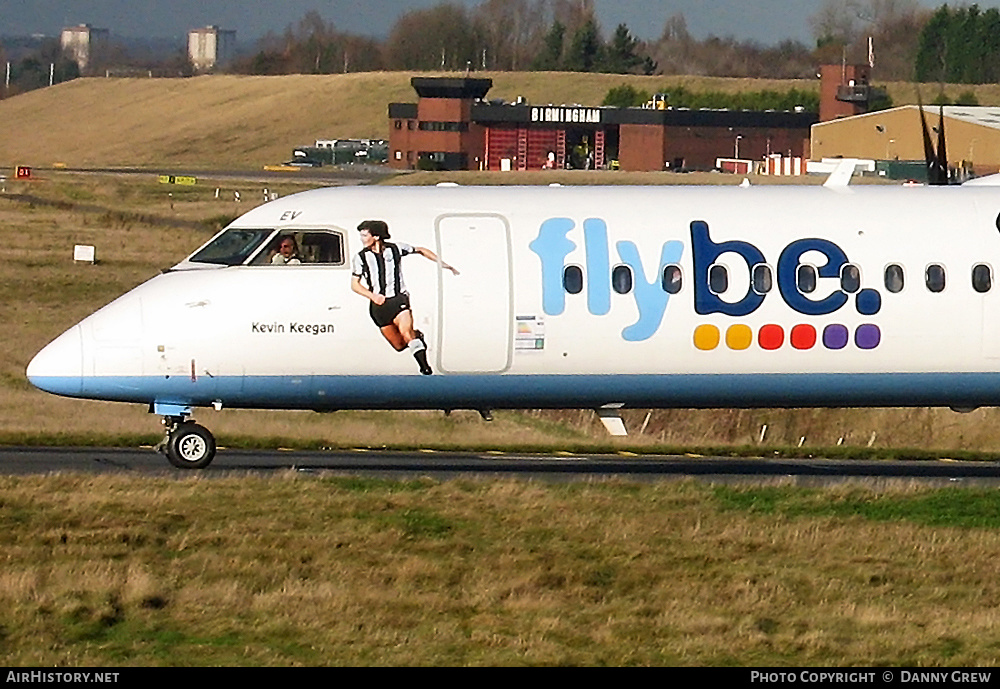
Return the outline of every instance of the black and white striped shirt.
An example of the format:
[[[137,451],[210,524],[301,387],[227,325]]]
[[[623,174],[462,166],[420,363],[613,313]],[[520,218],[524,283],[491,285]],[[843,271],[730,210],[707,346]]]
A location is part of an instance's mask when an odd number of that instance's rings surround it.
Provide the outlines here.
[[[359,278],[371,292],[383,295],[388,298],[407,293],[401,268],[398,264],[402,257],[417,252],[413,246],[403,243],[382,242],[382,249],[380,253],[368,248],[364,249],[354,256],[352,264],[352,275]]]

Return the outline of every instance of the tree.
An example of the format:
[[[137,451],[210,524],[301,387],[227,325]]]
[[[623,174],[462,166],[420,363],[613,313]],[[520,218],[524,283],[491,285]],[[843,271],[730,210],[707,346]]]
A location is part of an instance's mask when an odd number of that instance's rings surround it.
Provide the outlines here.
[[[844,59],[852,63],[868,62],[868,44],[870,37],[874,44],[876,61],[875,74],[884,79],[904,80],[911,77],[917,49],[917,38],[929,15],[916,0],[824,0],[816,14],[809,18],[816,44],[815,61],[821,64],[839,63]]]
[[[602,102],[603,106],[624,107],[634,107],[643,105],[649,101],[651,97],[647,91],[637,89],[631,85],[625,84],[610,88]]]
[[[597,71],[603,61],[604,47],[602,43],[596,22],[592,17],[575,33],[565,58],[565,66],[568,71],[589,72]]]
[[[982,15],[979,35],[979,39],[987,57],[983,60],[981,77],[983,83],[997,83],[1000,79],[1000,40],[1000,11],[996,8],[990,8]]]
[[[316,11],[309,11],[300,21],[294,39],[290,42],[294,44],[292,65],[296,73],[312,73],[319,74],[339,71],[339,64],[337,46],[337,33],[333,23],[327,24]]]
[[[946,29],[946,43],[947,49],[945,75],[946,81],[953,83],[977,83],[979,67],[977,60],[985,57],[978,54],[976,43],[977,35],[976,26],[978,25],[979,11],[978,6],[973,5],[969,7],[956,9]]]
[[[464,6],[446,3],[442,3],[426,10],[415,10],[404,14],[397,20],[390,33],[385,53],[388,68],[400,70],[460,70],[476,64],[480,46],[484,42],[479,38],[477,29]]]
[[[695,73],[685,70],[689,62],[690,52],[694,42],[687,29],[686,20],[683,14],[678,13],[669,17],[665,23],[660,37],[651,48],[652,55],[656,60],[662,73]]]
[[[575,35],[586,23],[595,17],[594,0],[549,0],[552,10],[552,16],[566,28],[568,34]]]
[[[643,59],[637,52],[639,42],[632,36],[627,26],[623,23],[618,25],[612,38],[606,49],[604,62],[602,66],[602,71],[621,74],[631,73],[638,67],[643,64]]]
[[[989,10],[984,13],[975,5],[951,9],[946,4],[934,12],[921,31],[914,66],[914,76],[920,82],[935,81],[957,83],[994,83],[1000,75],[997,65],[1000,60],[1000,37],[996,36],[1000,28],[1000,12]]]
[[[558,21],[554,20],[549,31],[544,37],[542,49],[535,61],[532,63],[533,69],[541,71],[556,71],[562,69],[562,60],[565,35],[565,26]]]
[[[955,105],[972,106],[979,106],[979,101],[974,91],[970,90],[965,90],[957,96],[954,102]]]
[[[815,73],[815,61],[811,50],[799,41],[786,40],[771,48],[754,42],[711,36],[699,42],[689,35],[684,14],[675,14],[668,19],[658,39],[642,46],[642,51],[647,57],[640,69],[650,73],[762,78],[812,78]]]
[[[244,73],[260,75],[276,75],[290,73],[287,60],[279,53],[274,51],[268,51],[262,49],[248,59],[237,61],[233,68],[238,73]]]
[[[39,41],[31,40],[27,49],[19,53],[20,59],[9,57],[11,61],[10,84],[9,89],[5,93],[0,89],[5,97],[48,86],[50,79],[50,69],[53,84],[71,80],[80,76],[79,68],[76,62],[63,55],[58,40],[53,38],[46,38]],[[0,50],[0,56],[5,54]]]
[[[352,72],[365,72],[383,70],[382,49],[381,44],[373,38],[348,34],[343,34],[340,41],[341,46],[340,57],[343,65],[342,69],[343,73]]]
[[[915,59],[917,54],[919,37],[925,24],[932,14],[913,2],[900,3],[883,9],[867,33],[873,38],[875,53],[875,63],[874,72],[881,80],[912,80]],[[863,41],[867,38],[862,36]]]
[[[473,18],[484,41],[481,51],[485,51],[485,66],[480,59],[480,67],[515,71],[526,69],[531,61],[530,56],[538,54],[545,31],[545,0],[485,0],[473,10]]]
[[[942,5],[932,16],[920,34],[918,50],[915,65],[915,78],[920,82],[944,80],[946,67],[946,36],[948,27],[951,20],[951,12],[947,5]]]
[[[269,33],[258,43],[259,49],[253,56],[237,61],[231,69],[239,73],[264,74],[269,75],[295,73],[336,73],[354,71],[371,71],[383,68],[381,45],[373,39],[338,31],[333,23],[326,23],[317,12],[309,12],[294,27],[289,25],[281,37]]]

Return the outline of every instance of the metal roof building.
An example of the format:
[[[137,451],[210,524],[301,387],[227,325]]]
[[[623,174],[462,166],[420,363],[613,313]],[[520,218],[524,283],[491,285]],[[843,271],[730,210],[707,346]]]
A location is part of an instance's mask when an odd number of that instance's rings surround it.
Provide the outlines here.
[[[879,160],[924,160],[924,151],[919,109],[915,104],[813,124],[811,139],[812,158],[850,157]],[[936,144],[939,113],[943,112],[948,160],[951,166],[971,168],[979,175],[1000,172],[1000,107],[943,106],[943,111],[936,106],[924,106],[925,119]]]

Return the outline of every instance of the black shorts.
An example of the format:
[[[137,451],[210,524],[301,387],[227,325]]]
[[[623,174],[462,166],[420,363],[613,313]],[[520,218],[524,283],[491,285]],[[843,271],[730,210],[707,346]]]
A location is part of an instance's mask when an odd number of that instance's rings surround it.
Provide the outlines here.
[[[373,302],[370,302],[369,309],[370,315],[375,324],[380,328],[393,324],[394,320],[399,313],[410,309],[409,298],[407,294],[403,294],[387,298],[382,305],[377,305]]]

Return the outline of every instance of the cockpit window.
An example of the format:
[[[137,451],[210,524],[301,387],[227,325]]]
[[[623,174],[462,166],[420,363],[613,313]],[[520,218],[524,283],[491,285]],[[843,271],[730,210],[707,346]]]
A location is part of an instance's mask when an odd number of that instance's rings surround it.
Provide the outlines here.
[[[344,240],[342,232],[329,230],[282,230],[251,260],[250,265],[301,265],[320,264],[341,266],[345,264]],[[292,251],[281,252],[282,244],[288,244]]]
[[[309,263],[320,263],[338,265],[344,264],[343,239],[341,233],[326,231],[302,232],[301,240],[304,262]]]
[[[230,266],[242,264],[265,239],[272,233],[274,229],[245,229],[231,228],[218,236],[189,259],[189,261],[199,263],[206,263]]]

